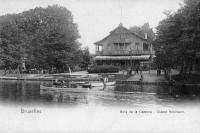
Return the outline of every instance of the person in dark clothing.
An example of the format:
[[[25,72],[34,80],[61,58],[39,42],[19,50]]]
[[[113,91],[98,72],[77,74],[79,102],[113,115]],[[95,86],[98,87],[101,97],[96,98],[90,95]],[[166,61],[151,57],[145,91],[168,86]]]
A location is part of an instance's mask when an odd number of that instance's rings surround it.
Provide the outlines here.
[[[158,76],[161,75],[161,68],[159,66],[157,69],[157,74]]]
[[[128,75],[131,76],[132,74],[132,69],[130,69]]]
[[[159,71],[157,67],[157,77],[159,75]]]
[[[57,87],[60,86],[61,86],[61,82],[57,79],[53,82],[53,85]]]
[[[143,74],[141,70],[140,74],[141,76],[140,81],[143,81]]]
[[[136,68],[136,74],[140,73],[139,72],[138,68]]]

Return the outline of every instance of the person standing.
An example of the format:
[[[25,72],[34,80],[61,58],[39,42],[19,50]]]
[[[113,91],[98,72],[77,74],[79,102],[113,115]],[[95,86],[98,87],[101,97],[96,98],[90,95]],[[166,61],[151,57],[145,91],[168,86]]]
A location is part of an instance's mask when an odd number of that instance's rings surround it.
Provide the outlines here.
[[[141,70],[140,72],[140,77],[141,75],[140,80],[141,81],[143,81],[143,74]]]
[[[136,74],[139,74],[139,71],[137,67],[136,70]]]
[[[106,83],[108,80],[109,79],[105,76],[106,77],[101,77],[100,80],[103,84],[103,91],[106,87]]]

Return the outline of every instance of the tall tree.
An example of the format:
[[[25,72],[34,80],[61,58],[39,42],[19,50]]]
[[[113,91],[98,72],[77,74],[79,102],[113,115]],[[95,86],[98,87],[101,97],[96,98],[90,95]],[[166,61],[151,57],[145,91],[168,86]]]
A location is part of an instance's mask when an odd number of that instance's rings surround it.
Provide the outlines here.
[[[164,68],[165,67],[168,67],[174,65],[181,65],[181,72],[184,73],[188,72],[190,73],[194,64],[199,60],[196,55],[197,52],[200,51],[199,40],[200,42],[200,29],[199,31],[200,22],[199,24],[200,18],[200,1],[198,0],[185,0],[183,6],[176,12],[172,14],[168,13],[166,19],[162,20],[159,24],[157,28],[157,38],[154,44],[155,49],[156,47],[157,59],[158,63],[162,64]],[[168,62],[167,64],[164,62]]]
[[[89,66],[91,63],[91,58],[92,58],[90,54],[89,49],[90,48],[86,47],[82,50],[82,59],[81,64],[80,64],[82,69],[87,70]]]
[[[155,38],[155,34],[152,29],[152,27],[151,29],[149,23],[145,23],[144,25],[140,26],[134,26],[129,28],[130,30],[131,31],[135,33],[136,33],[144,38],[145,38],[145,34],[147,34],[148,41],[152,42]]]
[[[13,64],[17,64],[12,61],[15,60],[17,61],[18,65],[22,58],[26,58],[27,66],[32,67],[37,67],[49,69],[53,67],[57,69],[58,72],[64,72],[68,65],[73,67],[78,62],[72,62],[77,59],[76,55],[80,48],[80,44],[77,40],[79,37],[78,29],[77,28],[77,24],[74,23],[72,13],[67,9],[61,6],[53,5],[46,8],[37,8],[17,14],[6,15],[0,17],[0,29],[1,47],[2,51],[1,55],[8,58],[4,61]],[[11,58],[14,59],[13,60],[7,60]]]

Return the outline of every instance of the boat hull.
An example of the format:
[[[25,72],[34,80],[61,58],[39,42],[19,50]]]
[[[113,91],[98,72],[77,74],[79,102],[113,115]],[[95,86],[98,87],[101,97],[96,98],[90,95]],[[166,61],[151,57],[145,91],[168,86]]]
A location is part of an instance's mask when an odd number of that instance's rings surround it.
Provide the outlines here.
[[[74,92],[81,93],[85,93],[89,92],[90,89],[88,88],[80,88],[82,87],[74,88],[62,88],[52,87],[48,87],[41,85],[40,86],[40,90],[46,91],[50,91],[63,92]]]
[[[96,82],[90,84],[92,85],[90,86],[95,87],[103,87],[105,85],[101,82],[94,83]],[[114,86],[116,83],[117,82],[106,82],[106,86]]]

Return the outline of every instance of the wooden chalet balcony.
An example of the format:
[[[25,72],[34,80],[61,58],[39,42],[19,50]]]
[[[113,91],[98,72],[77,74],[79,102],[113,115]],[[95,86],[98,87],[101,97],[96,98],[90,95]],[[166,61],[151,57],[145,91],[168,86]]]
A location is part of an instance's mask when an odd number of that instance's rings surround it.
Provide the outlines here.
[[[153,50],[153,52],[149,51],[137,50],[127,51],[129,50],[105,50],[103,51],[96,51],[96,55],[146,55],[155,54]]]

